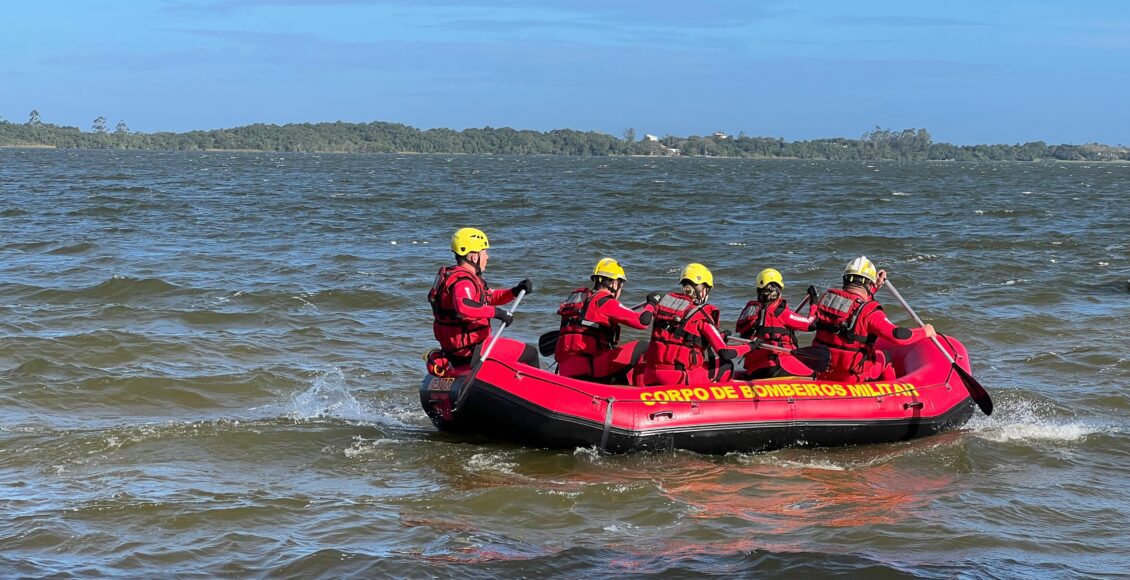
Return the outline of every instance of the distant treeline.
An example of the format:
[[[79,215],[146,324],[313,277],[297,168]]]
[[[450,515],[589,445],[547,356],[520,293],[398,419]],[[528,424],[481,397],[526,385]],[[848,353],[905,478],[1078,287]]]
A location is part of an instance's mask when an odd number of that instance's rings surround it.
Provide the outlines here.
[[[1080,145],[1051,145],[1041,142],[1012,145],[984,145],[962,146],[933,142],[925,128],[894,131],[878,128],[855,139],[838,138],[788,142],[783,139],[719,133],[707,136],[636,138],[635,130],[628,128],[620,138],[603,133],[563,129],[543,132],[502,128],[420,130],[406,125],[382,122],[364,123],[332,123],[273,125],[259,124],[229,129],[175,133],[132,133],[122,121],[110,132],[103,117],[96,118],[90,131],[42,123],[34,110],[28,122],[20,124],[0,120],[0,146],[46,146],[55,148],[177,150],[250,150],[295,152],[418,153],[599,156],[630,155],[676,155],[734,157],[772,157],[843,160],[919,160],[998,161],[1080,160],[1093,161],[1130,160],[1130,149],[1096,144]]]

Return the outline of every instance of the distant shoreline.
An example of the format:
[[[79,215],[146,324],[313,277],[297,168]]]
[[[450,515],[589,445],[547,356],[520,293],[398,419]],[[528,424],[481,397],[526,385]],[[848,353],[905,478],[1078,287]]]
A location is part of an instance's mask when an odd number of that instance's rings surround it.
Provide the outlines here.
[[[1130,164],[1130,159],[1090,160],[1085,159],[989,160],[925,159],[921,160],[889,159],[855,159],[851,160],[790,157],[778,156],[745,156],[741,157],[721,156],[714,157],[694,156],[673,157],[635,154],[631,155],[612,154],[601,157],[616,158],[662,159],[687,159],[750,160],[811,161],[895,162],[962,163],[1017,163],[1100,164],[1123,165]],[[133,151],[203,153],[244,153],[267,154],[279,153],[301,155],[373,155],[396,156],[458,156],[481,155],[567,157],[569,155],[549,154],[481,153],[400,151],[386,152],[368,152],[323,150],[319,151],[287,151],[256,149],[207,149],[185,150],[153,149],[119,149],[114,151]],[[112,149],[102,148],[62,148],[49,145],[0,145],[0,149],[57,150],[68,149],[78,151],[106,151]]]
[[[626,129],[622,138],[599,132],[561,129],[544,132],[506,128],[436,129],[422,130],[401,124],[383,122],[363,123],[312,123],[277,125],[260,124],[224,129],[178,133],[133,133],[122,122],[113,133],[100,126],[87,133],[77,128],[44,124],[34,117],[23,125],[0,120],[0,148],[112,149],[127,150],[332,153],[534,155],[613,157],[690,157],[866,161],[903,160],[970,161],[1070,161],[1099,162],[1130,161],[1130,148],[1096,144],[1074,145],[1050,145],[1042,141],[1011,145],[958,145],[934,142],[926,129],[906,129],[899,131],[877,128],[856,139],[832,138],[789,142],[779,138],[738,136],[717,132],[707,136],[644,135],[638,140],[634,129]]]

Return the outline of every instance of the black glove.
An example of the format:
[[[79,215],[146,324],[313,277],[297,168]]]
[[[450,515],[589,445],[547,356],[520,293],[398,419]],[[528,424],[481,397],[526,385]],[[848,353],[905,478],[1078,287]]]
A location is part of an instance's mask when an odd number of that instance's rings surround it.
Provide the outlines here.
[[[646,299],[646,303],[653,306],[657,306],[663,295],[661,292],[652,292],[647,295]]]
[[[818,294],[816,289],[814,286],[810,285],[807,290],[808,295],[812,304],[816,304],[818,299]]]
[[[727,361],[732,360],[737,357],[737,349],[725,348],[718,351],[718,355],[722,360]]]
[[[502,321],[505,326],[510,326],[513,322],[513,315],[500,308],[496,308],[492,318]]]
[[[724,341],[728,340],[732,335],[732,332],[729,330],[721,330],[721,335]]]
[[[512,292],[516,297],[520,291],[524,291],[527,294],[532,294],[534,287],[532,282],[528,279],[524,279],[514,287],[513,286]]]

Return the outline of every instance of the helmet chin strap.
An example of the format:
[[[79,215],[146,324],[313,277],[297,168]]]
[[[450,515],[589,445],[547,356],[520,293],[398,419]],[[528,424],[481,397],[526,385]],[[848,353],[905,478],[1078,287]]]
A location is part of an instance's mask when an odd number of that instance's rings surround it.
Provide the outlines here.
[[[697,304],[702,304],[706,302],[709,296],[710,291],[710,287],[702,284],[702,289],[700,292],[699,285],[691,284],[689,279],[681,282],[682,289],[684,294],[692,297],[693,301]]]
[[[476,274],[481,277],[483,272],[479,263],[479,258],[480,254],[477,252],[475,252],[476,259],[471,261],[470,254],[463,256],[459,257],[459,260],[470,264],[474,267]]]

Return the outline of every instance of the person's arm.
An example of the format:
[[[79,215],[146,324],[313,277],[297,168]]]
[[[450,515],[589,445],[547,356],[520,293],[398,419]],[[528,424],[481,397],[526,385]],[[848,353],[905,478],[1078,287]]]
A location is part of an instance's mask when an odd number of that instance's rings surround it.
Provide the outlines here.
[[[798,331],[809,331],[814,329],[816,319],[812,308],[810,314],[806,317],[795,312],[790,309],[786,309],[785,315],[782,319],[785,327],[791,330]]]
[[[699,334],[714,351],[718,353],[720,357],[726,360],[731,360],[744,355],[750,351],[752,347],[748,344],[736,345],[728,345],[725,340],[722,334],[716,326],[708,321],[703,320],[699,322]]]
[[[882,310],[876,310],[869,317],[867,321],[868,334],[886,337],[898,344],[910,344],[936,335],[932,324],[919,328],[909,328],[897,326],[890,321]]]
[[[489,305],[503,305],[509,303],[515,299],[516,295],[511,289],[489,289]]]
[[[598,307],[601,313],[614,323],[621,324],[637,329],[644,329],[648,327],[653,320],[654,306],[649,303],[640,311],[636,311],[626,307],[614,298],[609,297],[598,304]]]
[[[452,290],[453,304],[456,313],[462,318],[470,320],[477,319],[487,319],[493,317],[497,310],[492,304],[483,304],[476,299],[475,285],[470,280],[462,279],[455,282]],[[492,290],[490,298],[493,302],[496,291],[509,295],[509,290]],[[504,303],[511,300],[507,299]]]
[[[511,289],[493,289],[489,291],[490,295],[490,305],[500,305],[507,304],[516,298],[520,291],[525,291],[526,295],[533,293],[533,284],[529,279],[525,279]]]

